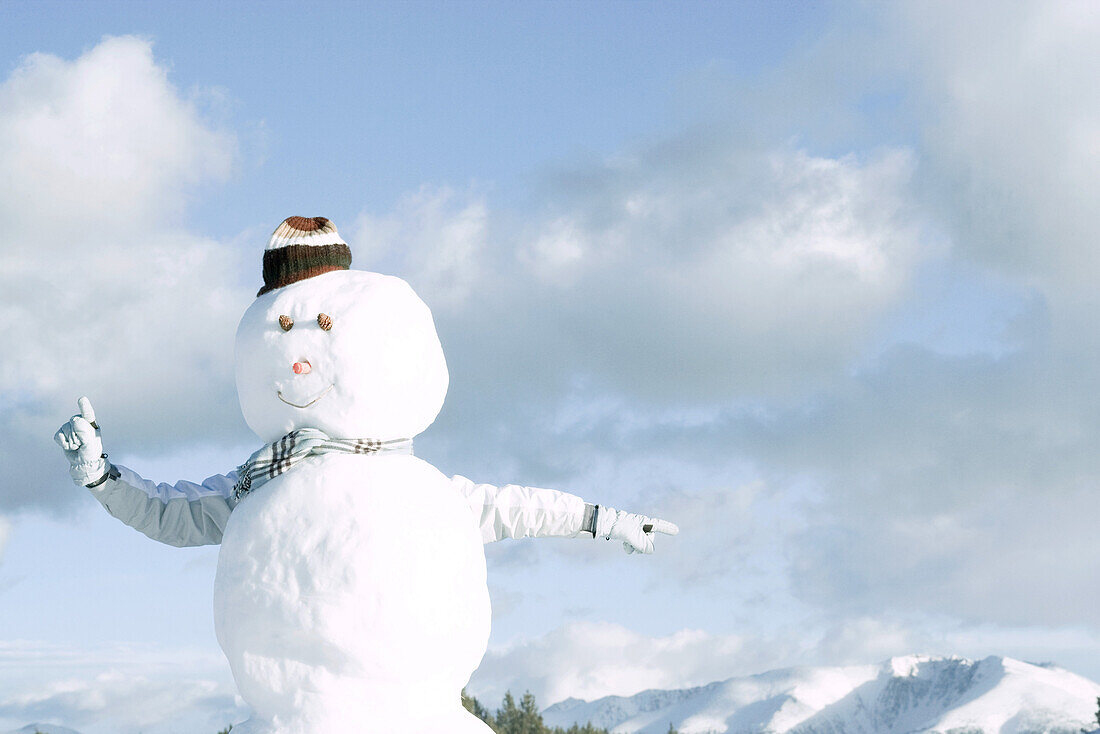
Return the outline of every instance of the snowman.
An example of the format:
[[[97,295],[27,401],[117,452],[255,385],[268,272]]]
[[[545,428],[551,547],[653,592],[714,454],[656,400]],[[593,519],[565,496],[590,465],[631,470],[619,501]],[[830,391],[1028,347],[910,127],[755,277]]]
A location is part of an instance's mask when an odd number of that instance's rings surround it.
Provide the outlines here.
[[[676,534],[675,524],[592,504],[560,491],[512,485],[498,487],[444,474],[412,453],[412,439],[432,423],[442,406],[449,376],[431,313],[406,282],[395,277],[350,269],[351,251],[327,218],[288,217],[273,233],[263,257],[264,286],[241,319],[235,340],[236,383],[244,419],[265,445],[234,471],[195,483],[157,484],[107,460],[93,408],[87,397],[78,401],[79,412],[55,436],[70,462],[73,481],[87,487],[111,515],[158,541],[177,546],[221,544],[214,593],[215,629],[242,698],[252,707],[252,718],[234,728],[235,734],[427,734],[491,731],[461,706],[459,693],[485,653],[491,624],[483,544],[510,537],[600,537],[622,541],[627,552],[652,553],[654,533]]]

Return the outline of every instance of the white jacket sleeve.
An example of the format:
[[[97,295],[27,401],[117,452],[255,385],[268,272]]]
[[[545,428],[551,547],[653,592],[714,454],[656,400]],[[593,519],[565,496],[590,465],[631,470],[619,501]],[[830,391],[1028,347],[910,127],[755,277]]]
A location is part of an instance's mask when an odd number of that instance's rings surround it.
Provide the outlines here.
[[[467,478],[457,475],[452,478],[452,484],[466,500],[480,528],[483,544],[507,538],[542,537],[577,537],[584,529],[586,517],[586,502],[579,497],[555,490],[513,485],[498,487],[487,484],[478,484]]]
[[[88,489],[111,515],[155,540],[178,547],[220,544],[223,531],[232,510],[237,503],[233,495],[236,473],[211,476],[199,484],[181,480],[173,485],[148,481],[124,466],[111,465],[104,482]]]

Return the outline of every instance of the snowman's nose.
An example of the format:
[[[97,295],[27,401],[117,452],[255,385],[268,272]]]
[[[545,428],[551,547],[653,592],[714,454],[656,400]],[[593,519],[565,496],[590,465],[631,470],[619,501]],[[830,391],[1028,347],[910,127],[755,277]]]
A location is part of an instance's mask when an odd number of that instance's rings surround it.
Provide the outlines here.
[[[296,362],[292,365],[292,369],[295,374],[308,374],[311,370],[311,365],[309,361],[302,361],[300,362]]]

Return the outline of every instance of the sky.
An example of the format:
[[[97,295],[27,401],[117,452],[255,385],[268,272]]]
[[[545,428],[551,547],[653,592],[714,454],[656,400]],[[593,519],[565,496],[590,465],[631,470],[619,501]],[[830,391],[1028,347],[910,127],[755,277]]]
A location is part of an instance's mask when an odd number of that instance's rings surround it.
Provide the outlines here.
[[[352,247],[355,267],[405,277],[432,309],[451,371],[451,390],[437,422],[416,440],[417,454],[450,475],[567,490],[594,502],[667,518],[682,529],[643,558],[598,540],[507,541],[486,547],[494,615],[490,648],[468,688],[494,707],[506,689],[534,691],[540,703],[693,685],[785,666],[866,663],[914,653],[1046,660],[1100,680],[1100,552],[1093,529],[1100,506],[1100,396],[1095,191],[1100,190],[1100,8],[1089,2],[931,3],[311,3],[0,3],[0,466],[0,730],[50,720],[93,734],[215,731],[247,716],[214,638],[210,602],[218,549],[162,547],[117,522],[71,480],[52,433],[91,396],[111,459],[160,482],[229,472],[258,446],[239,414],[233,376],[233,330],[261,283],[261,249],[286,215],[329,216]]]

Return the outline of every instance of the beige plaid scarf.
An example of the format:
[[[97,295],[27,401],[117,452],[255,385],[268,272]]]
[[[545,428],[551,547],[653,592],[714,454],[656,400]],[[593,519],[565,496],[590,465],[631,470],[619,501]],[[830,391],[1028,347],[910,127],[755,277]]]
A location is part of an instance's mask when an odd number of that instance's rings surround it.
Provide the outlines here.
[[[306,428],[290,432],[277,441],[267,445],[252,454],[250,458],[237,469],[238,479],[234,487],[234,496],[238,501],[246,495],[310,456],[331,453],[363,454],[382,453],[412,454],[412,440],[407,438],[382,441],[370,439],[341,439],[331,438],[318,429]]]

